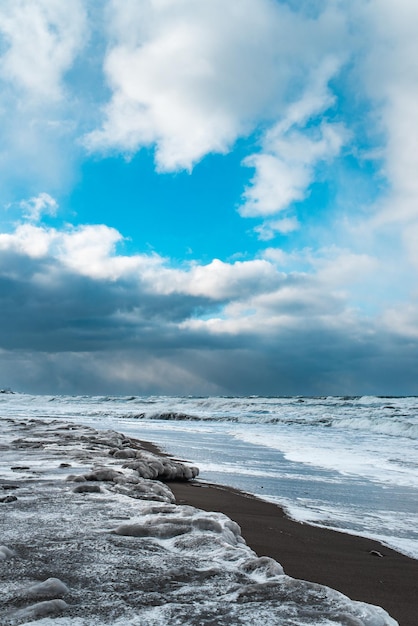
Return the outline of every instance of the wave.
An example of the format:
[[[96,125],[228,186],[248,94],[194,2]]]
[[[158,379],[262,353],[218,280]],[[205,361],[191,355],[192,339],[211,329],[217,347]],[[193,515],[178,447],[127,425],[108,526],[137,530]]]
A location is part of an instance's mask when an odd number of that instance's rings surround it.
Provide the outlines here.
[[[373,432],[394,437],[403,437],[411,439],[418,439],[418,423],[413,423],[405,419],[401,419],[361,416],[344,418],[339,416],[307,419],[303,417],[299,418],[264,414],[260,413],[256,415],[199,415],[173,411],[149,413],[145,412],[135,413],[125,413],[119,417],[126,419],[164,421],[224,422],[229,423],[275,425],[302,427],[309,426],[313,428],[333,428]]]
[[[361,417],[356,419],[349,418],[345,419],[343,418],[332,424],[333,427],[344,428],[356,430],[364,430],[397,437],[405,437],[411,439],[418,439],[418,423],[412,423],[406,420],[394,419],[379,419],[373,418]]]
[[[209,422],[219,422],[249,424],[265,424],[296,428],[303,427],[318,429],[332,428],[379,433],[391,437],[401,437],[416,440],[418,436],[418,402],[416,397],[383,397],[371,396],[263,397],[259,396],[233,397],[220,396],[212,397],[121,396],[30,396],[22,394],[1,394],[0,399],[3,414],[15,415],[20,411],[24,416],[30,403],[31,412],[43,417],[67,417],[84,415],[91,418],[108,418],[133,420]]]

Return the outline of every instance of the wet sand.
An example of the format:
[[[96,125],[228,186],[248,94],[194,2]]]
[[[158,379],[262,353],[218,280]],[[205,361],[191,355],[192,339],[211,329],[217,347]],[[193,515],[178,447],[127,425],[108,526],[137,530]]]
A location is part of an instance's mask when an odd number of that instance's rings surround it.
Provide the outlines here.
[[[418,561],[383,546],[375,541],[300,523],[289,519],[279,506],[259,500],[231,488],[207,485],[195,481],[187,483],[169,483],[178,504],[188,504],[205,510],[222,512],[239,524],[247,544],[260,556],[270,556],[279,562],[289,576],[327,585],[354,599],[383,607],[402,626],[418,626]]]

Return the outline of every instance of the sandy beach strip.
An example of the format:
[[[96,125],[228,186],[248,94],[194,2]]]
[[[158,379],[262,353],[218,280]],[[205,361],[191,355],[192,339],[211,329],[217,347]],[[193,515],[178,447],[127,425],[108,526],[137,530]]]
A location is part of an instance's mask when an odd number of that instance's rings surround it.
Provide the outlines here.
[[[331,533],[292,522],[275,506],[232,490],[192,481],[198,470],[164,454],[156,457],[157,448],[111,430],[104,431],[59,420],[9,418],[1,421],[0,485],[2,514],[0,556],[0,624],[12,626],[43,620],[71,625],[180,624],[300,624],[312,623],[394,625],[394,620],[382,609],[349,600],[346,595],[385,607],[402,626],[416,625],[415,591],[417,563],[369,541],[361,550],[355,547],[356,538],[341,535],[342,545],[336,550],[338,533]],[[327,570],[328,578],[322,580],[301,568],[307,564]],[[358,584],[361,593],[339,583],[338,574],[343,582],[360,575],[364,575]],[[383,596],[374,593],[375,580],[385,585]],[[377,546],[384,557],[369,554]],[[325,582],[330,588],[304,581]],[[231,518],[241,525],[246,545],[239,527]],[[340,587],[346,596],[333,590]]]
[[[207,511],[218,511],[224,513],[239,524],[247,544],[260,556],[269,556],[281,563],[286,573],[293,577],[323,584],[338,590],[354,599],[381,606],[403,626],[416,626],[418,622],[418,561],[385,547],[375,541],[297,522],[290,519],[279,506],[263,501],[230,488],[213,485],[204,485],[198,482],[169,484],[179,504],[188,504]]]
[[[178,504],[188,504],[204,510],[222,512],[239,524],[247,544],[260,556],[270,556],[282,565],[286,573],[292,577],[326,585],[343,593],[350,598],[382,607],[403,626],[418,626],[418,560],[403,555],[373,540],[297,522],[289,518],[281,507],[228,487],[202,483],[204,476],[198,481],[183,483],[169,483]],[[155,443],[142,441],[142,445],[155,453],[164,454]]]

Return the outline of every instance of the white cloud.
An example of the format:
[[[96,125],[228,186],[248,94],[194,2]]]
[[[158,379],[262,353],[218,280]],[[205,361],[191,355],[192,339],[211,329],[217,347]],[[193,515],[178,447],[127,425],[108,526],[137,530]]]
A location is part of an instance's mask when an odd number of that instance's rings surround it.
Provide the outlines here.
[[[21,379],[23,349],[27,381],[36,369],[36,385],[72,380],[72,390],[104,391],[113,380],[131,393],[141,371],[144,391],[165,387],[165,391],[256,392],[252,382],[259,376],[261,393],[277,392],[279,381],[291,371],[299,386],[280,386],[282,392],[310,392],[305,373],[314,379],[319,371],[339,381],[355,378],[357,387],[374,375],[383,392],[392,375],[415,389],[417,324],[418,152],[416,144],[418,88],[418,4],[410,0],[354,0],[350,2],[281,2],[273,0],[115,0],[98,4],[84,0],[1,0],[0,5],[0,106],[1,126],[0,167],[3,179],[26,200],[19,204],[28,222],[0,235],[0,302],[2,371],[7,372],[14,361],[17,382]],[[125,254],[122,234],[106,225],[47,228],[38,224],[45,215],[54,215],[68,164],[81,147],[75,143],[88,125],[95,130],[85,139],[91,150],[116,151],[131,154],[145,146],[154,149],[157,168],[167,171],[190,169],[209,152],[227,153],[241,137],[259,138],[244,164],[254,168],[253,181],[246,191],[241,215],[266,219],[256,230],[262,242],[304,227],[293,204],[306,198],[319,170],[341,154],[343,146],[353,147],[352,158],[375,158],[390,189],[373,207],[361,206],[364,213],[374,211],[374,219],[361,222],[357,215],[335,220],[327,238],[337,245],[321,250],[318,238],[301,251],[270,248],[261,257],[244,261],[176,264],[156,254]],[[84,48],[90,31],[95,30],[90,48]],[[352,172],[343,172],[349,192]],[[101,18],[107,4],[106,33]],[[386,370],[391,373],[384,383],[379,380]],[[374,358],[383,353],[380,370]],[[103,97],[109,98],[98,119]]]
[[[178,282],[177,288],[181,291],[195,295],[207,296],[215,299],[226,300],[247,297],[251,294],[271,289],[281,281],[281,276],[272,264],[264,260],[257,260],[229,263],[225,263],[215,259],[207,265],[194,265],[188,272],[177,272]]]
[[[255,173],[243,196],[244,202],[240,209],[240,214],[244,217],[273,215],[288,208],[293,202],[302,200],[309,194],[309,188],[315,177],[315,167],[319,162],[331,160],[338,155],[348,136],[348,132],[342,124],[322,122],[318,125],[318,117],[334,103],[335,99],[327,84],[339,71],[343,59],[335,56],[326,56],[308,77],[301,97],[290,103],[281,120],[266,131],[261,141],[261,152],[253,154],[244,159],[243,164],[255,169]],[[274,231],[270,223],[261,227],[261,238],[272,238]],[[282,227],[294,229],[292,223],[284,222]],[[315,121],[317,126],[310,127]]]
[[[151,282],[156,278],[164,260],[156,255],[141,255],[125,256],[116,252],[116,246],[123,241],[123,237],[116,229],[103,225],[84,225],[77,227],[69,226],[63,230],[28,224],[21,224],[10,234],[0,234],[0,250],[11,250],[33,258],[45,258],[52,259],[64,267],[80,275],[97,280],[101,279],[114,281],[126,277],[131,278],[133,273]]]
[[[244,203],[240,209],[240,214],[244,217],[273,215],[288,208],[292,202],[303,200],[308,194],[310,185],[314,179],[315,166],[320,162],[329,160],[337,156],[347,137],[347,133],[344,127],[338,124],[330,124],[323,122],[316,130],[304,131],[296,129],[285,131],[282,122],[267,132],[263,144],[261,153],[251,155],[244,160],[244,165],[255,168],[255,174],[244,194]]]
[[[117,252],[116,245],[123,242],[123,236],[113,228],[103,225],[71,227],[61,230],[28,224],[20,224],[12,234],[0,234],[0,250],[11,250],[35,259],[43,257],[53,259],[77,274],[97,280],[109,280],[114,281],[127,279],[139,281],[148,292],[162,295],[179,294],[204,297],[219,301],[246,297],[251,294],[270,289],[281,281],[282,277],[273,264],[266,260],[256,260],[242,262],[226,263],[216,259],[205,265],[193,263],[180,269],[171,267],[169,261],[156,254],[140,254],[126,256]]]
[[[0,7],[0,34],[3,38],[0,75],[3,80],[23,89],[26,96],[48,100],[62,98],[62,79],[64,74],[71,66],[84,41],[86,29],[86,14],[83,4],[80,0],[72,0],[71,4],[58,0],[3,0]]]
[[[195,163],[208,153],[228,151],[238,137],[248,134],[262,121],[277,119],[288,106],[291,91],[298,90],[325,50],[339,48],[343,25],[343,17],[333,8],[326,8],[316,19],[290,10],[287,5],[263,0],[231,0],[226,3],[220,0],[169,0],[120,3],[114,0],[111,4],[109,27],[112,44],[105,61],[105,72],[113,96],[105,108],[103,127],[91,133],[85,140],[91,150],[117,150],[132,153],[144,146],[155,145],[157,167],[162,170],[191,169]],[[317,89],[309,106],[312,110],[319,106],[316,99],[323,99]]]
[[[409,224],[407,229],[405,229],[403,238],[406,250],[410,260],[414,267],[418,270],[418,222],[414,222],[416,223]]]
[[[410,339],[418,339],[418,308],[415,303],[403,303],[400,307],[399,305],[392,307],[385,311],[382,317],[382,322],[390,332],[397,333],[401,336]]]
[[[51,231],[31,225],[27,224],[18,226],[14,233],[0,233],[0,251],[11,251],[26,255],[31,258],[39,258],[43,257],[49,253],[51,238]]]
[[[58,209],[58,202],[46,192],[41,192],[38,196],[30,198],[29,200],[24,200],[19,203],[20,208],[24,209],[24,217],[32,221],[39,221],[43,214],[55,216]]]
[[[20,197],[28,196],[41,186],[57,194],[71,177],[71,166],[77,149],[73,143],[83,104],[71,92],[67,76],[84,47],[87,37],[87,14],[84,0],[65,2],[59,0],[1,0],[0,5],[0,129],[2,137],[0,148],[0,168],[2,172],[2,186],[0,192],[0,204],[16,201],[16,188]]]
[[[418,169],[417,130],[418,120],[416,103],[418,99],[418,41],[415,27],[418,21],[418,4],[412,0],[401,0],[395,4],[387,0],[373,0],[368,3],[356,3],[356,10],[359,20],[359,36],[367,46],[363,51],[363,62],[358,66],[356,75],[361,82],[364,90],[373,105],[372,120],[375,133],[380,132],[383,146],[384,165],[383,172],[389,182],[391,193],[379,216],[380,222],[401,222],[418,217],[418,178],[416,173]]]
[[[361,326],[366,318],[361,319],[363,306],[368,304],[368,298],[381,274],[381,269],[378,260],[366,254],[357,254],[334,247],[317,251],[305,250],[292,254],[291,263],[292,271],[278,271],[289,265],[290,256],[279,249],[272,248],[264,252],[271,268],[276,268],[277,278],[263,289],[253,290],[242,290],[241,297],[230,297],[226,303],[221,315],[217,313],[204,319],[191,318],[184,321],[180,327],[195,332],[207,332],[213,337],[227,335],[235,336],[246,335],[263,337],[267,339],[286,332],[299,333],[305,332],[306,328],[346,329],[351,333],[362,333]],[[377,309],[383,303],[379,302],[375,304]],[[297,265],[304,269],[295,270]]]
[[[300,224],[296,217],[288,217],[283,219],[266,221],[259,226],[254,228],[254,232],[258,233],[258,238],[262,241],[268,241],[274,238],[278,233],[284,235],[291,233],[300,228]]]

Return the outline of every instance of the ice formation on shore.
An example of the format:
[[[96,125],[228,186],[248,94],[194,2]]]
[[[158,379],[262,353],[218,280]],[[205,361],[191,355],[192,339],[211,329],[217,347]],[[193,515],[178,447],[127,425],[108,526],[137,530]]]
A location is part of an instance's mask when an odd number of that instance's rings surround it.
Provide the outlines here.
[[[267,557],[259,557],[245,544],[237,524],[221,513],[208,513],[189,506],[176,504],[166,481],[194,479],[197,474],[197,468],[146,451],[135,441],[113,431],[101,431],[56,420],[20,420],[11,418],[1,420],[0,496],[14,494],[14,500],[0,502],[3,524],[0,540],[0,626],[7,626],[123,626],[150,626],[191,624],[311,626],[395,626],[396,622],[382,609],[354,601],[332,589],[286,576],[280,564]]]

